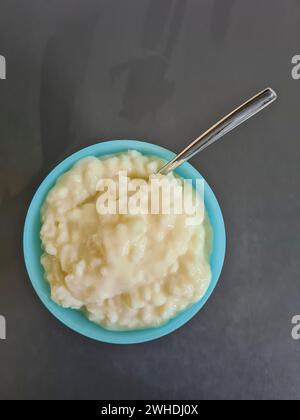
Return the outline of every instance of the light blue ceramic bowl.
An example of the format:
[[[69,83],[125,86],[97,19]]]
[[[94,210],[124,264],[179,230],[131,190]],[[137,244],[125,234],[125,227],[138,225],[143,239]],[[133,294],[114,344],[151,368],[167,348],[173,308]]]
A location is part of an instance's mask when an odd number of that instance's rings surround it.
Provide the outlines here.
[[[44,277],[44,273],[40,261],[42,251],[41,247],[40,234],[41,223],[40,218],[40,210],[48,192],[54,185],[58,177],[68,170],[79,160],[88,156],[103,156],[135,149],[146,155],[153,155],[168,161],[174,157],[173,153],[159,146],[144,142],[129,140],[117,140],[96,144],[83,149],[65,159],[44,180],[36,192],[30,205],[25,223],[23,242],[25,261],[30,280],[37,294],[49,311],[64,324],[77,332],[93,339],[108,343],[125,344],[141,343],[159,338],[176,330],[188,321],[204,306],[217,284],[223,265],[225,254],[226,238],[223,217],[217,199],[209,186],[205,181],[204,198],[206,207],[213,229],[213,249],[211,257],[212,275],[212,281],[204,297],[188,309],[177,316],[161,327],[142,330],[118,332],[106,330],[88,320],[80,311],[62,308],[53,302],[50,297],[50,288]],[[195,180],[203,178],[198,171],[186,162],[176,171],[178,175],[184,178]]]

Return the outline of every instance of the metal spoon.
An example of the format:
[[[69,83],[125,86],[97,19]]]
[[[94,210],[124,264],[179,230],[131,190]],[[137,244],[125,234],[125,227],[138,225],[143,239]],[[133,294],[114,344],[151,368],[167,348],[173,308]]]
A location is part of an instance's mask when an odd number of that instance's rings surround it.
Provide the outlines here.
[[[196,154],[214,143],[226,134],[269,105],[277,99],[277,94],[273,89],[267,88],[247,101],[227,115],[205,132],[197,138],[187,147],[174,158],[160,169],[159,173],[165,175],[177,168]]]

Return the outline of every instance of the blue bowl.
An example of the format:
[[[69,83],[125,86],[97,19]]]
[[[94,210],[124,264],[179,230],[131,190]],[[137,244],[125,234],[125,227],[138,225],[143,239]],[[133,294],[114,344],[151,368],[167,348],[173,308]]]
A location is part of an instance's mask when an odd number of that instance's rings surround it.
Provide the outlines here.
[[[52,170],[37,190],[30,205],[25,222],[23,243],[25,262],[29,277],[34,288],[39,297],[49,311],[65,325],[83,335],[103,342],[121,344],[129,344],[145,342],[159,338],[172,332],[186,323],[202,308],[209,298],[217,284],[222,268],[225,256],[226,240],[225,227],[221,211],[216,198],[208,184],[204,180],[204,200],[213,231],[213,248],[211,256],[212,280],[206,294],[196,303],[165,324],[157,328],[131,331],[109,331],[88,320],[80,311],[62,308],[52,301],[50,297],[50,287],[44,277],[44,272],[40,260],[42,253],[40,237],[41,222],[40,215],[41,207],[50,189],[55,185],[57,178],[70,169],[79,160],[88,156],[104,156],[134,149],[139,151],[143,154],[156,156],[165,160],[171,160],[175,154],[159,146],[143,142],[130,140],[116,140],[96,144],[81,150],[67,158]],[[199,172],[189,164],[185,163],[176,171],[179,176],[190,179],[195,183],[196,179],[203,179]]]

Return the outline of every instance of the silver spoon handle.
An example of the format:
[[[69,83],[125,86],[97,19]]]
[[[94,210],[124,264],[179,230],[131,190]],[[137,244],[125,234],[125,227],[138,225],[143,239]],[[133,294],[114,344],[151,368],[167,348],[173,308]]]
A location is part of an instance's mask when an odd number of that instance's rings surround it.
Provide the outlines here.
[[[162,167],[159,173],[165,175],[174,170],[183,163],[218,140],[226,134],[256,114],[276,100],[277,95],[273,89],[267,88],[247,101],[227,115],[205,132],[197,138],[187,147],[172,160]]]

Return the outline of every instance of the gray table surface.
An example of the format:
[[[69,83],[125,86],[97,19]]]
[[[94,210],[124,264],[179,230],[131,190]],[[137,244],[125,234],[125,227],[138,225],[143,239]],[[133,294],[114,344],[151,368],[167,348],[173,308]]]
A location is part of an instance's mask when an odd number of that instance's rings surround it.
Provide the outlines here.
[[[300,395],[300,342],[291,339],[291,318],[300,311],[300,228],[299,169],[300,153],[299,124],[300,82],[291,78],[291,58],[300,52],[300,0],[63,0],[0,0],[0,53],[7,59],[7,80],[0,80],[0,312],[7,319],[7,341],[0,341],[0,398],[143,399],[210,399],[279,398],[298,399]],[[228,241],[226,261],[219,285],[206,307],[183,328],[157,341],[133,346],[107,345],[87,339],[64,327],[43,307],[32,288],[25,271],[22,254],[22,230],[27,207],[38,184],[52,167],[70,153],[100,140],[121,138],[144,139],[176,151],[234,106],[269,84],[279,93],[279,102],[191,161],[214,189],[224,212]]]

